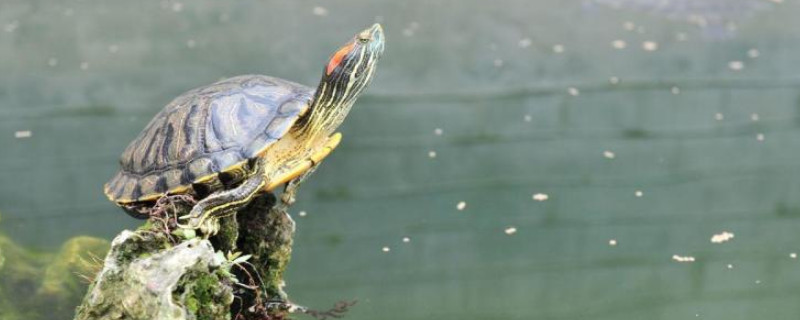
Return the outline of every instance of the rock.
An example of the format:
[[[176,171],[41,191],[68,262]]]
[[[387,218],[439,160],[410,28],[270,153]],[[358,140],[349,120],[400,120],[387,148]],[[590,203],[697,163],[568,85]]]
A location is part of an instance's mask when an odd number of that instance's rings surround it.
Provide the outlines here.
[[[111,250],[106,257],[103,268],[78,309],[76,319],[162,319],[169,320],[192,319],[230,319],[230,306],[233,301],[232,283],[228,265],[214,250],[210,242],[206,240],[196,239],[187,240],[174,246],[169,243],[165,234],[149,230],[139,230],[135,232],[124,231],[112,241]]]
[[[172,320],[195,319],[233,319],[260,320],[285,320],[289,313],[308,311],[290,303],[283,289],[283,276],[290,259],[294,223],[287,213],[287,206],[277,202],[274,195],[269,193],[255,199],[235,215],[220,219],[220,231],[209,239],[180,228],[175,218],[187,214],[192,206],[182,197],[164,198],[151,211],[152,216],[144,226],[135,231],[124,231],[115,238],[103,266],[77,310],[76,320],[103,319],[165,319]]]

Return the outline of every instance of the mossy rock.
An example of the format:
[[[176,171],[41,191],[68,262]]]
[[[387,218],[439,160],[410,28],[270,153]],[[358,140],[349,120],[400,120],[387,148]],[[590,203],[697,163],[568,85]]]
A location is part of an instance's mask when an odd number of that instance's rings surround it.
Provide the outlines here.
[[[228,272],[208,240],[193,239],[171,246],[162,233],[139,229],[135,232],[124,231],[113,240],[111,250],[105,260],[104,266],[78,309],[76,319],[158,319],[171,320],[194,319],[230,319],[230,306],[233,301],[233,292],[227,276]]]

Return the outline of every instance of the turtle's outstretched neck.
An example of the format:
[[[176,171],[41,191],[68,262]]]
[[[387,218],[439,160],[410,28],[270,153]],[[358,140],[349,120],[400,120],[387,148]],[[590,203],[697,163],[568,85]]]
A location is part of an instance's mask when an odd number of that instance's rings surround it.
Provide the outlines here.
[[[310,109],[310,114],[304,121],[299,122],[301,135],[315,137],[319,135],[326,137],[334,132],[343,121],[356,100],[371,81],[374,76],[377,63],[383,53],[384,47],[384,37],[382,28],[378,23],[359,33],[350,41],[334,53],[324,68],[322,77],[314,96]]]

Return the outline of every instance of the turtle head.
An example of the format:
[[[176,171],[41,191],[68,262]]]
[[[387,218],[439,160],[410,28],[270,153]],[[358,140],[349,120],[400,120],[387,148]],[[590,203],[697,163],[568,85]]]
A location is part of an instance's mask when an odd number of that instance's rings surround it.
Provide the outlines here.
[[[323,75],[315,96],[315,104],[329,106],[351,105],[369,83],[373,77],[377,62],[382,55],[384,48],[384,36],[381,24],[376,24],[358,33],[354,37],[331,56],[323,71]]]

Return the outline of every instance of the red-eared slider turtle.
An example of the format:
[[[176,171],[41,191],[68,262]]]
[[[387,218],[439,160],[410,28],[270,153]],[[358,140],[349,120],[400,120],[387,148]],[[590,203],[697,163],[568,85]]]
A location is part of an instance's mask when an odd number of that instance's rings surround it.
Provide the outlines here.
[[[188,194],[201,199],[186,217],[190,228],[199,228],[207,235],[216,233],[216,218],[231,214],[248,203],[254,196],[285,184],[290,199],[296,185],[320,163],[339,143],[341,135],[334,132],[342,122],[356,100],[373,77],[377,63],[384,49],[384,35],[380,25],[376,24],[361,32],[332,55],[324,68],[321,80],[316,90],[290,81],[261,75],[249,75],[234,77],[188,91],[175,99],[153,118],[136,139],[129,144],[120,158],[121,169],[105,186],[104,191],[108,198],[135,216],[165,195]]]

